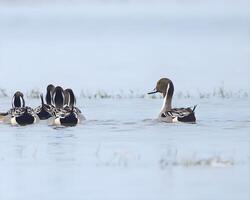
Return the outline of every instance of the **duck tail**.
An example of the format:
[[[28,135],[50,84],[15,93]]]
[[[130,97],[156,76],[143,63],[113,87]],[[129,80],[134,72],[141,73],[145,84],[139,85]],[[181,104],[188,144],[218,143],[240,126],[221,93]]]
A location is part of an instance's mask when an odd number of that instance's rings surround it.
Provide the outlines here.
[[[192,112],[194,112],[197,106],[196,104],[193,108]]]
[[[43,108],[44,106],[43,94],[40,94],[41,101],[42,105]]]
[[[7,116],[8,114],[8,112],[0,112],[0,115],[3,116]]]

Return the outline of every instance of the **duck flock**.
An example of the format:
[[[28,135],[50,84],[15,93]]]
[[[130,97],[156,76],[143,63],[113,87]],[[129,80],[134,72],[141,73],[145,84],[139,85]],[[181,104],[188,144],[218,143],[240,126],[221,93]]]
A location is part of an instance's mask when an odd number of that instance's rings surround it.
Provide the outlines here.
[[[41,105],[33,109],[33,108],[26,106],[23,93],[17,91],[14,95],[12,99],[12,108],[8,111],[0,114],[0,121],[14,125],[20,125],[22,126],[37,123],[41,120],[47,120],[49,125],[64,126],[75,126],[85,120],[80,109],[76,107],[76,99],[74,93],[72,89],[66,89],[64,90],[61,86],[47,85],[47,91],[45,99],[46,103],[44,103],[44,99],[41,93]],[[161,93],[164,99],[162,107],[159,114],[158,119],[163,122],[187,122],[192,123],[196,122],[195,111],[196,106],[185,108],[172,108],[172,99],[174,91],[174,87],[173,82],[167,78],[163,78],[158,81],[156,86],[153,91],[148,93],[149,94]]]
[[[76,99],[74,93],[72,89],[64,89],[59,86],[55,87],[55,86],[51,84],[47,86],[47,91],[45,99],[46,103],[44,101],[43,94],[40,95],[41,99],[41,105],[33,109],[32,107],[26,106],[23,93],[19,91],[15,92],[15,93],[12,99],[12,108],[8,111],[4,113],[0,113],[0,119],[4,122],[13,125],[20,125],[22,126],[37,123],[41,120],[47,120],[49,125],[75,126],[86,119],[82,114],[80,109],[76,107]]]

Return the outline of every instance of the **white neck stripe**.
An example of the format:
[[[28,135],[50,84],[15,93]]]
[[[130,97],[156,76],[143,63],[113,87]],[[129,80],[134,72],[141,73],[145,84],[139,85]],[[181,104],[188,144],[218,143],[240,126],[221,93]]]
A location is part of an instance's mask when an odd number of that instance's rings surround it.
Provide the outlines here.
[[[163,104],[160,112],[161,113],[165,112],[166,103],[167,99],[167,96],[170,84],[169,85],[169,82],[166,90],[166,94],[164,98]]]

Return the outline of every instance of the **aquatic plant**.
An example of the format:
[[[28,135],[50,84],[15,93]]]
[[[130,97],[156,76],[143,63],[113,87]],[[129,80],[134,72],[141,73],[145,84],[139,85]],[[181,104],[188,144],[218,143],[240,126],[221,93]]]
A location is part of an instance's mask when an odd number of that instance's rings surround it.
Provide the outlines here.
[[[1,88],[0,89],[0,97],[7,97],[8,96],[6,90]]]
[[[39,99],[40,97],[41,91],[40,91],[37,89],[32,89],[32,90],[26,93],[26,95],[28,98]]]
[[[211,91],[203,91],[199,90],[190,92],[191,91],[178,91],[174,94],[174,98],[181,99],[186,99],[197,98],[201,99],[220,98],[224,99],[235,98],[248,98],[250,95],[249,91],[246,91],[241,89],[237,91],[235,91],[229,90],[224,88],[224,86],[219,86],[221,87],[216,88]],[[98,90],[95,92],[91,91],[81,90],[78,96],[78,98],[94,99],[132,99],[136,98],[145,99],[159,99],[163,97],[159,94],[147,95],[147,92],[136,90],[121,90],[117,92],[110,92],[103,90]],[[30,89],[32,90],[26,92],[26,97],[31,98],[38,99],[41,93],[42,92],[38,89]],[[5,97],[12,96],[12,94],[7,92],[5,89],[0,88],[0,98]]]
[[[111,152],[107,153],[104,154],[102,151],[102,145],[100,144],[97,148],[96,153],[95,151],[96,164],[97,166],[116,167],[128,167],[134,163],[140,161],[140,155],[126,148],[121,148],[112,150]]]

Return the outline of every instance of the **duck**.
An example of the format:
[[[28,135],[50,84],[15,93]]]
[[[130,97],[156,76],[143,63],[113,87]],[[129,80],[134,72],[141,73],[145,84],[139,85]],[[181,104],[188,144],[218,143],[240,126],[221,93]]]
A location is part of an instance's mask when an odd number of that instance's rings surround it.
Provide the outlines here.
[[[23,126],[33,124],[39,121],[39,118],[31,107],[25,106],[25,102],[23,93],[19,91],[17,91],[14,95],[12,99],[12,107],[8,112],[8,113],[5,117],[4,121],[11,124],[12,125],[19,125]]]
[[[54,90],[52,96],[52,101],[53,105],[55,108],[53,112],[53,117],[50,121],[51,126],[52,125],[63,126],[75,126],[81,122],[84,118],[81,114],[81,112],[75,105],[76,102],[75,97],[72,89],[63,90],[63,88],[59,86],[56,86]]]
[[[34,110],[36,114],[39,118],[41,120],[46,120],[53,116],[52,111],[53,113],[53,106],[48,104],[46,104],[44,103],[43,94],[41,94],[40,97],[41,101],[41,105],[34,109]]]
[[[172,108],[172,99],[174,92],[174,87],[173,83],[170,79],[166,78],[162,78],[157,82],[156,87],[153,91],[148,93],[149,95],[151,94],[160,93],[162,94],[164,99],[163,104],[158,117],[159,120],[165,122],[170,122],[168,123],[175,122],[185,122],[194,123],[196,122],[195,111],[197,105],[195,105],[192,109],[191,107],[183,108]]]

